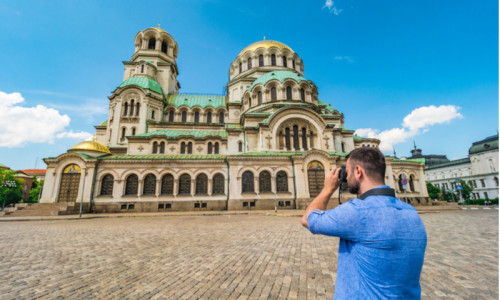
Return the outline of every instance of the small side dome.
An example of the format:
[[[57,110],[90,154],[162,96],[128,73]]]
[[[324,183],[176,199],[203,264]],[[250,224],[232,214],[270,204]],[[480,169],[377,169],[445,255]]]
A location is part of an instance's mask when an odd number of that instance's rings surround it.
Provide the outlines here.
[[[104,145],[94,140],[90,141],[87,141],[81,142],[77,144],[67,151],[70,152],[82,152],[80,151],[86,152],[102,154],[111,154],[111,153],[108,148]]]
[[[295,53],[290,47],[285,44],[278,41],[268,40],[264,40],[253,43],[242,50],[238,56],[242,56],[244,54],[249,51],[254,51],[258,49],[259,48],[269,49],[273,47],[277,48],[280,50],[288,49],[286,50],[290,51],[293,55]]]

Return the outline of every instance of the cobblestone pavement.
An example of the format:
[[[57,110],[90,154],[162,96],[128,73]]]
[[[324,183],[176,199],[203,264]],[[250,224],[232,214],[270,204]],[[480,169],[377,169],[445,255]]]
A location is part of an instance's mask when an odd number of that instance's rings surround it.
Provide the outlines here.
[[[0,294],[2,299],[262,299],[331,299],[334,291],[338,245],[338,239],[313,235],[301,226],[299,217],[281,217],[261,215],[221,215],[217,216],[186,216],[119,218],[20,222],[0,222]],[[461,210],[421,215],[428,233],[428,243],[421,280],[423,299],[498,299],[498,210],[465,211]]]

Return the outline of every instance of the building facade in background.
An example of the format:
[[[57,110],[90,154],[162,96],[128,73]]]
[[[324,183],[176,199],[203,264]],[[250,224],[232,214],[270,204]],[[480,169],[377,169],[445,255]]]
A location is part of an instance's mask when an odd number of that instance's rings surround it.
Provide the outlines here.
[[[498,156],[499,158],[498,141],[499,137],[498,134],[473,143],[469,150],[468,157],[426,167],[425,172],[426,180],[438,187],[443,191],[456,191],[455,183],[457,178],[466,182],[473,188],[472,197],[475,199],[491,199],[498,198],[499,190],[499,174],[498,167],[499,163]]]
[[[326,172],[345,163],[345,156],[356,147],[378,147],[380,140],[360,137],[344,127],[344,115],[327,102],[319,99],[318,89],[314,82],[304,77],[304,63],[297,53],[283,43],[268,40],[258,41],[243,49],[229,66],[229,79],[226,95],[179,94],[180,85],[177,79],[179,72],[176,60],[179,53],[178,45],[171,35],[159,28],[151,28],[138,32],[135,38],[135,51],[130,61],[125,61],[123,82],[109,96],[109,118],[97,126],[95,140],[79,143],[67,152],[56,157],[46,158],[47,172],[41,202],[67,202],[82,201],[98,212],[188,210],[211,210],[272,209],[276,205],[280,208],[304,208],[322,189]],[[429,204],[425,183],[423,159],[403,160],[387,157],[386,183],[397,188],[398,195],[403,196],[401,181],[404,173],[409,182],[408,197],[413,204]],[[345,199],[356,195],[343,194]]]

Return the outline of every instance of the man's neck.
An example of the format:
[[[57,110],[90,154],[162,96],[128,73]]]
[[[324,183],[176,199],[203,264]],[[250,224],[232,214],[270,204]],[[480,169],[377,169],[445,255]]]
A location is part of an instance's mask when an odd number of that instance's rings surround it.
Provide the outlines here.
[[[360,196],[361,195],[370,190],[374,188],[386,184],[383,182],[367,182],[363,184],[361,184],[359,192]]]

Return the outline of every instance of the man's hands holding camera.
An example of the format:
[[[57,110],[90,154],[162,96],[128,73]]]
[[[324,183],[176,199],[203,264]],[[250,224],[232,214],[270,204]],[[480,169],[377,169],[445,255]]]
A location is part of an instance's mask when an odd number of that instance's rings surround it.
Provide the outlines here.
[[[325,177],[324,188],[327,191],[332,194],[337,190],[342,182],[347,182],[347,174],[345,166],[344,166],[340,168],[335,168],[330,171]]]

